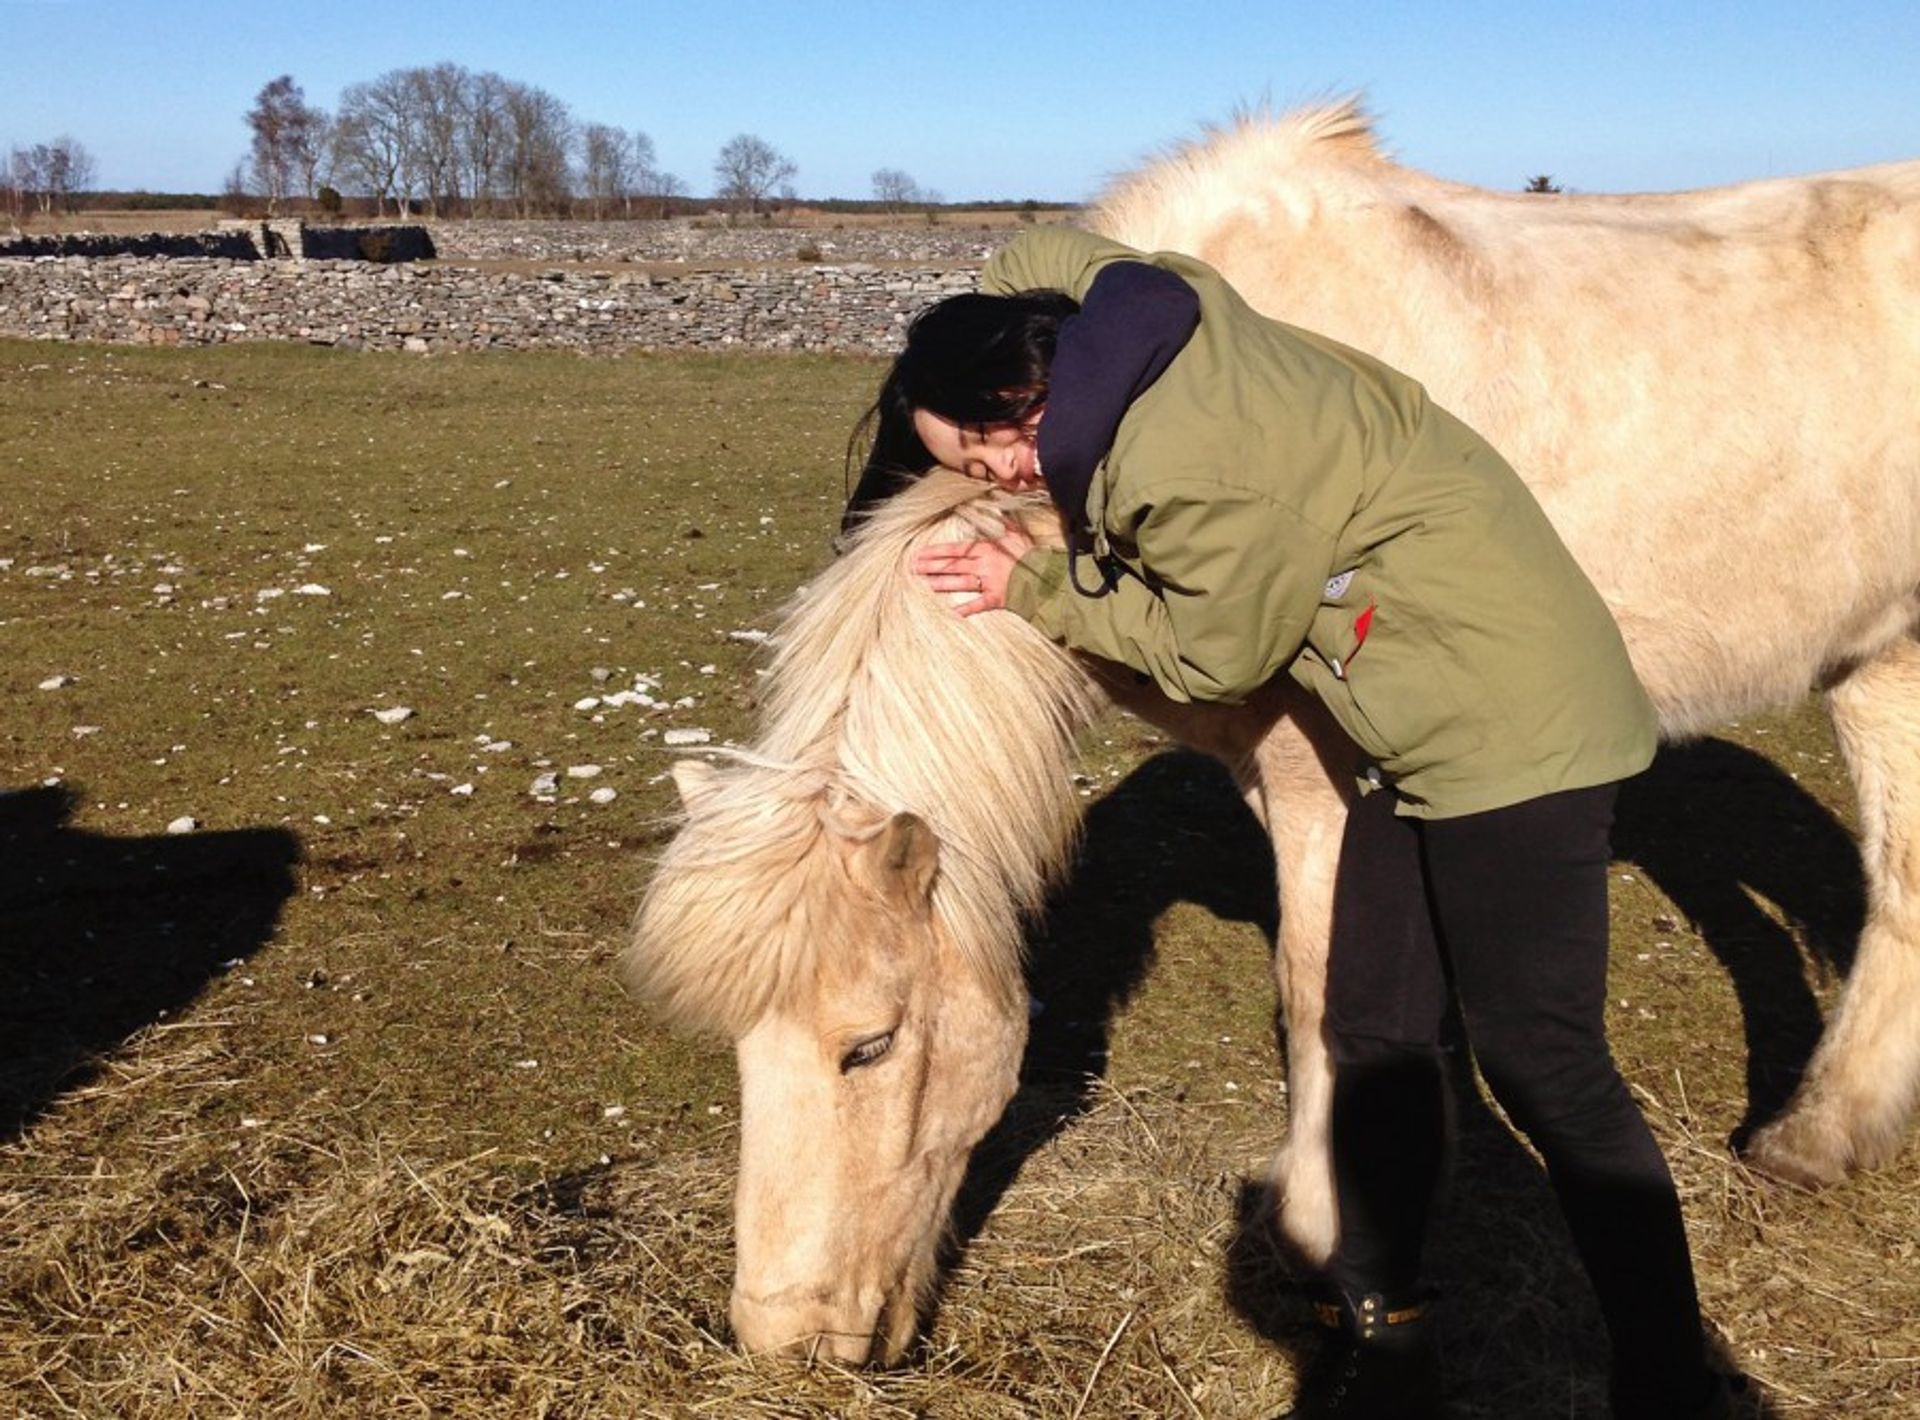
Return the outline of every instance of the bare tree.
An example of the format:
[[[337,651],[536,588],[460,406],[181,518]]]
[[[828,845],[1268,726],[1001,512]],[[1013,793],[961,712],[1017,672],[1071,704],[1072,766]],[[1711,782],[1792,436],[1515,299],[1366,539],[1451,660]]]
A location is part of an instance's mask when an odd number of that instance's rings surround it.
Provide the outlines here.
[[[888,212],[897,212],[922,200],[921,192],[911,175],[902,170],[889,168],[875,170],[871,178],[874,197]]]
[[[273,215],[279,203],[296,194],[311,196],[327,124],[325,113],[306,104],[302,88],[286,73],[263,85],[244,117],[252,133],[250,160],[253,188],[267,199],[268,214]]]
[[[717,196],[734,204],[736,211],[757,212],[765,198],[796,175],[797,166],[758,136],[743,133],[734,137],[724,146],[715,162],[714,171],[718,184]]]
[[[10,151],[4,169],[0,169],[0,199],[4,204],[11,225],[17,229],[29,219],[33,210],[35,185],[31,150],[16,146]]]
[[[62,178],[60,191],[69,211],[74,210],[77,196],[94,188],[97,182],[97,165],[91,153],[81,143],[69,136],[63,135],[54,142],[57,168]]]
[[[502,194],[507,128],[506,97],[510,83],[497,73],[486,71],[470,77],[466,87],[462,149],[467,192],[476,209],[483,203],[491,211]]]
[[[33,208],[44,214],[59,209],[73,211],[77,194],[90,188],[97,180],[96,162],[86,148],[67,134],[48,142],[13,148],[7,164],[6,185],[22,212]]]
[[[619,128],[601,124],[588,124],[581,130],[580,141],[582,190],[589,203],[593,220],[600,220],[616,207],[630,207],[630,198],[636,182],[639,165],[633,138]]]
[[[641,173],[635,196],[639,197],[650,216],[664,218],[670,215],[674,199],[688,196],[687,184],[676,175],[653,167]]]
[[[402,215],[413,195],[420,167],[418,128],[406,71],[394,70],[372,81],[353,84],[343,92],[334,131],[334,160],[348,180],[374,195],[377,215],[384,215],[384,202],[391,196]]]
[[[311,124],[296,135],[294,154],[298,171],[299,191],[307,198],[317,198],[320,189],[331,177],[333,146],[333,119],[323,109],[311,108]]]
[[[509,82],[503,99],[506,120],[504,166],[508,194],[520,216],[563,209],[571,195],[571,177],[567,156],[573,133],[573,121],[566,104],[539,87]]]
[[[652,138],[642,130],[634,129],[631,135],[632,165],[623,199],[624,214],[630,218],[634,215],[634,198],[643,194],[650,194],[654,189],[660,176],[657,170],[657,153]]]
[[[451,209],[458,209],[463,183],[463,129],[466,123],[471,76],[461,65],[443,63],[405,71],[412,106],[420,183],[430,216],[440,217],[443,202]]]
[[[1548,195],[1562,193],[1562,188],[1553,182],[1551,175],[1542,174],[1530,177],[1526,185],[1522,190],[1526,193]]]
[[[221,209],[236,218],[247,217],[254,206],[255,199],[250,189],[247,160],[236,160],[225,180],[219,204]]]

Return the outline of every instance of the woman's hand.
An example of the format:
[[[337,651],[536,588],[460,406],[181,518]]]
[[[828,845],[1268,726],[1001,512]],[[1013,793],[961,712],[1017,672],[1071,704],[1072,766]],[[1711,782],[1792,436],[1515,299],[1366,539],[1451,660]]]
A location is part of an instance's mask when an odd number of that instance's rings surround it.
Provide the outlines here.
[[[912,567],[936,593],[976,593],[975,599],[955,607],[962,617],[1005,607],[1007,589],[1015,563],[1035,544],[1021,528],[1005,523],[1001,538],[929,545],[916,554]]]

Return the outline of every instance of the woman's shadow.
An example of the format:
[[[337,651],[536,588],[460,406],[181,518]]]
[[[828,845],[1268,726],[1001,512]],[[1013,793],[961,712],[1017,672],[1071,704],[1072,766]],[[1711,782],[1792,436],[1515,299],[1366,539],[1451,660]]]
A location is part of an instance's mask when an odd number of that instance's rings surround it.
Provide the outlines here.
[[[1154,961],[1153,923],[1175,902],[1195,902],[1225,920],[1253,923],[1272,943],[1278,928],[1270,843],[1217,760],[1173,750],[1150,759],[1090,809],[1079,859],[1035,935],[1028,981],[1037,1005],[1019,1090],[999,1124],[977,1150],[956,1206],[952,1261],[976,1235],[1029,1158],[1091,1107],[1105,1072],[1114,1016],[1133,997]],[[1711,740],[1670,749],[1621,795],[1615,850],[1659,885],[1727,969],[1739,997],[1749,1050],[1746,1128],[1763,1121],[1785,1100],[1818,1038],[1821,1017],[1792,935],[1754,906],[1748,890],[1778,905],[1826,962],[1843,971],[1865,910],[1858,856],[1846,828],[1769,761],[1734,744]],[[1605,1375],[1599,1321],[1549,1190],[1534,1160],[1482,1102],[1464,1049],[1455,1053],[1457,1146],[1449,1194],[1436,1221],[1433,1261],[1473,1318],[1448,1352],[1475,1358],[1467,1389],[1488,1415],[1521,1416],[1530,1373]],[[1255,1331],[1298,1355],[1309,1348],[1310,1314],[1301,1278],[1277,1245],[1263,1183],[1248,1181],[1224,1280],[1228,1302]]]
[[[0,1143],[16,1137],[68,1090],[93,1077],[101,1061],[133,1034],[184,1009],[214,976],[251,956],[270,939],[292,891],[300,844],[291,831],[268,828],[119,839],[71,827],[77,794],[65,785],[0,793]]]

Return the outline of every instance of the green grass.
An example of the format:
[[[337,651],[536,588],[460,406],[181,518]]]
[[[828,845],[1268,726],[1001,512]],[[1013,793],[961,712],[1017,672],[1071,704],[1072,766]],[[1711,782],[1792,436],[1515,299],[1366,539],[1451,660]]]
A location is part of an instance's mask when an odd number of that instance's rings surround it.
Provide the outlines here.
[[[741,738],[751,725],[753,646],[727,634],[757,627],[826,552],[824,536],[843,493],[839,454],[873,372],[857,362],[780,359],[357,359],[280,345],[174,355],[96,347],[0,346],[0,471],[9,492],[0,519],[0,614],[7,645],[0,779],[14,788],[59,779],[78,797],[66,833],[101,839],[154,837],[184,814],[211,832],[271,828],[294,836],[302,862],[270,951],[215,981],[196,1006],[260,1062],[221,1096],[213,1123],[284,1115],[291,1102],[323,1098],[367,1131],[442,1129],[449,1148],[506,1150],[552,1162],[595,1146],[604,1105],[703,1110],[729,1091],[714,1055],[655,1037],[613,990],[607,965],[641,885],[667,797],[660,732],[676,725]],[[581,697],[630,687],[642,674],[679,710],[576,711]],[[562,774],[558,802],[537,802],[528,788],[545,771]],[[389,727],[369,712],[399,704],[416,713]],[[591,781],[564,775],[585,763],[603,766]]]
[[[914,1415],[1086,1414],[1271,1414],[1290,1390],[1284,1323],[1247,1298],[1234,1209],[1278,1134],[1285,1101],[1265,980],[1271,868],[1222,774],[1127,720],[1096,727],[1079,768],[1091,807],[1084,861],[1036,938],[1038,1146],[953,1282],[929,1353],[893,1378],[771,1369],[733,1355],[723,1333],[734,1098],[730,1051],[665,1035],[619,994],[611,970],[669,810],[667,729],[745,740],[754,726],[756,649],[746,638],[829,553],[848,429],[878,377],[875,363],[812,357],[388,357],[259,344],[193,352],[0,342],[0,789],[0,845],[0,1129],[0,1386],[26,1414],[597,1414]],[[1686,1193],[1708,1312],[1790,1415],[1915,1414],[1912,1160],[1815,1200],[1757,1184],[1728,1160],[1726,1137],[1792,1082],[1860,908],[1847,788],[1812,706],[1666,756],[1623,802],[1615,889],[1614,1040]],[[1537,1177],[1491,1119],[1472,1110],[1437,1262],[1455,1292],[1450,1371],[1500,1418],[1598,1413],[1593,1322]],[[575,708],[641,678],[664,707]]]

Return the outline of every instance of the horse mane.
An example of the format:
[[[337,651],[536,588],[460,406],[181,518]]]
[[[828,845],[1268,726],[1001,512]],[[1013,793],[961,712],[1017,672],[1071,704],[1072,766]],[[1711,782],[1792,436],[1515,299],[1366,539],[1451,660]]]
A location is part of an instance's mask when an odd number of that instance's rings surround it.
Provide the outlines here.
[[[1019,1000],[1023,916],[1037,909],[1072,848],[1079,807],[1067,771],[1074,736],[1094,710],[1090,682],[1067,654],[1010,612],[961,618],[911,573],[908,559],[919,544],[975,536],[1008,518],[1046,517],[1044,501],[1015,498],[938,469],[887,501],[863,522],[846,553],[797,593],[777,622],[758,738],[749,749],[727,753],[696,790],[646,894],[621,972],[628,987],[676,1025],[737,1035],[831,971],[830,954],[871,949],[871,934],[837,929],[849,909],[843,845],[876,836],[894,814],[913,813],[931,829],[939,848],[931,905],[936,925],[998,999]]]
[[[1088,221],[1093,230],[1116,234],[1144,249],[1188,249],[1179,240],[1157,240],[1154,234],[1174,219],[1183,231],[1210,230],[1238,215],[1251,220],[1271,220],[1273,202],[1296,204],[1361,176],[1372,182],[1388,174],[1419,176],[1397,166],[1381,151],[1372,116],[1356,94],[1276,114],[1266,105],[1241,108],[1224,124],[1204,126],[1197,137],[1168,147],[1133,172],[1114,179],[1095,200]],[[1302,224],[1310,213],[1303,208],[1288,213],[1293,222]],[[1274,182],[1278,173],[1287,174],[1285,185]]]

